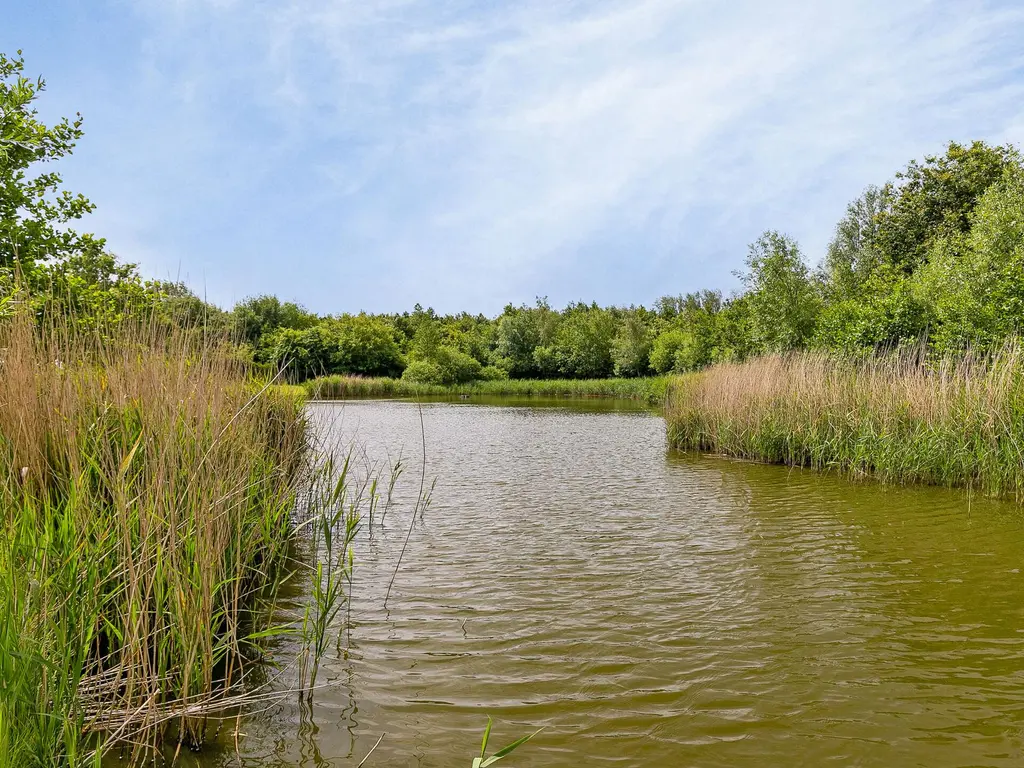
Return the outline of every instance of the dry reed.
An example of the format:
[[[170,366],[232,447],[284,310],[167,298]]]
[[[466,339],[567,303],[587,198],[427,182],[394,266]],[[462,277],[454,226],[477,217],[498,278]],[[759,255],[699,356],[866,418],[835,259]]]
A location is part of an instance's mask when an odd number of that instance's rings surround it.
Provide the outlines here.
[[[665,402],[669,441],[676,448],[709,451],[764,461],[839,471],[856,477],[871,476],[891,483],[922,483],[971,488],[996,496],[1024,499],[1024,354],[1016,342],[991,355],[967,355],[927,361],[919,354],[893,354],[865,360],[840,359],[820,353],[797,353],[720,365],[673,380]]]

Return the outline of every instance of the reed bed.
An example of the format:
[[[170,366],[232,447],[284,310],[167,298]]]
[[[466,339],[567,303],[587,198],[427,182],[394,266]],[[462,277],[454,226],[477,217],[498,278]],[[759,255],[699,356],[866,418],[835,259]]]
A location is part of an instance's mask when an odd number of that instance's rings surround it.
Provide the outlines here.
[[[871,476],[890,483],[920,483],[975,489],[986,494],[1024,500],[1024,353],[1016,341],[994,354],[923,360],[921,354],[895,354],[864,360],[840,359],[810,352],[764,357],[737,364],[725,364],[672,380],[665,400],[669,443],[680,449],[699,450],[787,465],[833,470],[855,477]]]
[[[662,402],[668,382],[668,377],[601,379],[586,380],[556,379],[528,380],[523,379],[476,381],[458,385],[447,386],[416,383],[399,379],[333,375],[310,380],[303,384],[309,399],[331,400],[367,398],[404,398],[457,396],[462,395],[570,397],[590,397],[631,399],[654,403]]]
[[[223,706],[242,702],[247,668],[267,630],[258,604],[274,584],[293,529],[290,521],[307,446],[306,425],[296,393],[251,386],[242,365],[201,333],[128,322],[89,332],[56,322],[43,329],[20,314],[0,323],[0,692],[0,766],[52,766],[97,762],[115,744],[137,755],[167,736],[190,748],[202,744],[207,716]]]

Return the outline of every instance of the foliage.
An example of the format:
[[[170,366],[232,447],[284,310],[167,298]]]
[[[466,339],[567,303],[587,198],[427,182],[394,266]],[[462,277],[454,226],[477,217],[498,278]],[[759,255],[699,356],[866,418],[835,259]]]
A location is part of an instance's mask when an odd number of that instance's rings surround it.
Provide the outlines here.
[[[615,320],[610,313],[594,305],[588,306],[580,304],[570,306],[562,315],[554,341],[553,351],[560,375],[572,378],[604,378],[612,375],[614,367],[612,356],[612,344],[616,330]]]
[[[495,359],[513,378],[523,378],[542,372],[534,352],[540,347],[552,346],[557,330],[559,318],[543,298],[538,300],[535,308],[507,306],[497,323]],[[541,352],[540,359],[546,373],[556,371],[557,363],[545,364],[546,355]]]
[[[652,329],[646,319],[646,310],[631,309],[622,321],[612,342],[612,356],[615,376],[623,377],[635,377],[647,375],[651,369]]]
[[[771,231],[761,236],[750,248],[746,263],[747,271],[741,275],[746,290],[750,308],[753,346],[760,351],[768,352],[789,350],[803,346],[812,337],[820,303],[809,270],[795,241],[777,232]]]
[[[476,359],[464,353],[449,347],[439,346],[434,351],[433,357],[426,359],[417,359],[412,361],[403,374],[403,378],[413,382],[428,384],[448,385],[459,384],[481,378],[482,367]]]
[[[1006,168],[1020,164],[1019,152],[1010,147],[992,147],[981,141],[976,141],[967,147],[951,141],[944,155],[926,157],[922,163],[913,160],[883,191],[886,202],[875,216],[876,227],[870,242],[884,261],[908,275],[928,260],[927,256],[936,239],[966,232],[970,229],[971,215],[977,202],[987,189],[1002,176]]]
[[[308,329],[317,323],[317,318],[297,304],[290,302],[282,302],[275,296],[263,295],[244,300],[233,308],[234,319],[240,338],[253,344],[259,343],[262,336],[281,328],[296,330]]]
[[[378,376],[395,376],[401,374],[404,364],[392,327],[380,319],[365,315],[331,318],[301,330],[288,327],[280,327],[261,337],[257,357],[260,361],[288,371],[292,378],[301,379],[334,373]]]
[[[1001,178],[984,193],[971,216],[971,226],[968,233],[943,236],[933,244],[927,265],[919,271],[918,286],[921,294],[933,309],[936,326],[934,338],[939,349],[953,350],[970,346],[990,348],[1020,331],[1024,315],[1024,169],[1009,166]]]
[[[24,62],[19,53],[14,59],[0,53],[0,270],[12,272],[17,268],[24,278],[32,282],[39,266],[75,256],[94,257],[103,250],[104,240],[76,233],[68,225],[92,210],[93,206],[86,198],[63,189],[60,174],[37,167],[70,154],[82,133],[80,115],[73,121],[64,118],[50,127],[40,122],[34,104],[46,83],[40,78],[34,80],[24,75]]]

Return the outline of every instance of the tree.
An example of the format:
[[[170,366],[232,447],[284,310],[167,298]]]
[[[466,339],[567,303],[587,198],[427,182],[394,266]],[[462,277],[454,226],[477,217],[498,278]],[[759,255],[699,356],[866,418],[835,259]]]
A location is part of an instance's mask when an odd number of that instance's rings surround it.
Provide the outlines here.
[[[511,376],[520,378],[538,374],[538,369],[534,353],[538,347],[549,346],[553,343],[559,322],[558,313],[552,310],[545,299],[539,297],[535,308],[507,306],[498,321],[495,352],[496,364],[508,371]]]
[[[566,308],[559,326],[554,346],[560,373],[570,378],[599,378],[611,376],[614,366],[612,355],[612,343],[616,330],[614,318],[608,311],[600,308],[595,304],[590,306],[579,304]]]
[[[256,345],[262,336],[281,328],[300,330],[311,328],[319,322],[319,318],[294,302],[281,302],[278,297],[270,295],[262,295],[249,298],[236,305],[233,311],[236,327],[242,339]]]
[[[646,319],[646,311],[642,308],[630,310],[621,323],[612,344],[612,353],[615,375],[622,377],[634,377],[646,375],[650,370],[650,356],[652,344],[652,331]]]
[[[908,276],[927,260],[928,254],[936,239],[969,232],[972,213],[978,200],[991,185],[1001,178],[1006,168],[1019,163],[1020,157],[1016,149],[1008,146],[992,147],[981,141],[975,141],[969,147],[951,142],[943,156],[926,156],[923,163],[912,161],[905,170],[897,174],[896,181],[886,185],[883,193],[889,202],[876,216],[877,227],[871,238],[871,245],[883,259]]]
[[[38,265],[63,260],[76,255],[95,255],[103,251],[104,241],[89,235],[80,235],[68,227],[69,223],[79,219],[95,207],[85,198],[63,189],[60,174],[36,167],[70,154],[82,133],[80,115],[72,122],[65,118],[50,127],[40,122],[33,104],[46,87],[43,78],[33,80],[24,76],[24,63],[20,50],[14,59],[0,53],[0,269],[13,270],[16,266],[27,279],[33,276]]]
[[[1015,165],[1007,168],[1001,179],[990,187],[980,199],[972,215],[969,233],[947,235],[937,240],[930,251],[928,264],[919,271],[916,285],[933,310],[937,326],[933,341],[943,350],[958,350],[968,346],[992,347],[1024,327],[1024,169]]]
[[[795,241],[777,232],[768,231],[751,245],[746,263],[748,272],[740,274],[745,286],[750,309],[753,343],[762,351],[783,351],[803,346],[813,334],[820,301],[806,265]]]
[[[335,340],[336,350],[330,362],[332,372],[372,376],[399,376],[405,366],[392,326],[384,320],[364,314],[354,316],[344,316],[324,322],[332,330]]]
[[[878,218],[888,207],[887,191],[870,185],[859,197],[848,205],[846,213],[837,225],[834,236],[828,247],[822,270],[822,278],[830,299],[840,300],[858,295],[862,286],[880,262],[880,257],[874,246],[878,229]]]

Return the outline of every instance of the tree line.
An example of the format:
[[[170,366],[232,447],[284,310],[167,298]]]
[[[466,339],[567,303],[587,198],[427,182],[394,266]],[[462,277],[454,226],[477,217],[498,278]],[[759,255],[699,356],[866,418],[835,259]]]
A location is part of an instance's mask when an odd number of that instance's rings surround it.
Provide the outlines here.
[[[557,310],[541,297],[534,305],[508,306],[495,318],[465,313],[442,315],[418,305],[405,313],[319,315],[271,295],[248,298],[227,311],[201,300],[185,284],[142,279],[135,265],[117,261],[102,238],[77,232],[72,225],[93,209],[88,199],[63,190],[59,175],[44,164],[69,154],[82,134],[80,118],[42,125],[33,106],[45,83],[25,77],[23,59],[0,56],[0,307],[24,299],[39,316],[57,312],[89,322],[142,311],[176,322],[232,334],[239,354],[298,380],[329,373],[402,377],[428,383],[459,383],[475,379],[634,377],[696,370],[712,364],[797,349],[818,349],[847,354],[921,343],[938,352],[992,348],[1019,331],[1024,320],[1024,164],[1015,146],[949,143],[942,153],[912,161],[885,184],[870,187],[849,204],[825,253],[813,263],[790,236],[769,230],[749,246],[734,294],[705,290],[657,299],[652,306],[606,307],[580,302]]]

